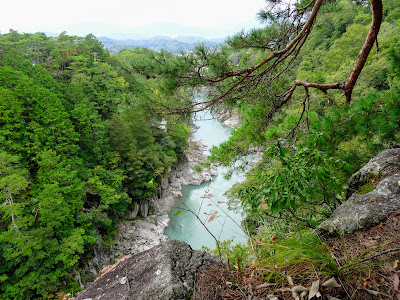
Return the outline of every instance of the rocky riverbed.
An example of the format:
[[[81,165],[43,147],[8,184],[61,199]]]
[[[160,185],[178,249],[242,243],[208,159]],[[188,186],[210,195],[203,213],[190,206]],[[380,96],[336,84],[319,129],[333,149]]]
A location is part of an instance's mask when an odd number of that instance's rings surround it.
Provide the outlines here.
[[[115,240],[115,244],[108,248],[104,249],[98,245],[94,247],[94,257],[85,268],[86,273],[94,278],[98,277],[99,271],[122,257],[136,254],[149,249],[167,240],[167,236],[164,235],[164,231],[170,222],[168,213],[175,204],[176,198],[180,194],[183,187],[187,185],[199,185],[203,182],[207,182],[212,180],[212,176],[217,175],[217,167],[213,163],[207,168],[203,168],[199,171],[195,171],[195,166],[205,161],[207,157],[204,153],[208,146],[194,139],[193,134],[197,129],[196,124],[191,124],[191,133],[189,139],[189,146],[185,153],[186,157],[186,161],[179,163],[177,167],[171,170],[169,177],[163,179],[159,190],[159,194],[136,205],[134,209],[126,213],[123,220],[118,226],[118,230]]]
[[[212,180],[212,176],[218,175],[217,166],[212,164],[207,168],[203,168],[199,171],[195,171],[195,166],[200,164],[208,158],[205,152],[208,147],[203,143],[195,139],[193,135],[198,128],[193,122],[190,127],[189,146],[185,152],[186,160],[179,163],[177,167],[171,170],[169,176],[163,179],[159,189],[159,193],[151,198],[144,200],[137,204],[133,210],[126,212],[122,221],[118,226],[118,230],[115,239],[115,244],[105,249],[100,247],[100,243],[94,247],[94,257],[85,268],[86,273],[94,278],[98,277],[100,270],[107,266],[112,264],[121,257],[133,255],[151,248],[168,239],[164,232],[170,221],[168,214],[171,209],[175,204],[177,197],[181,193],[183,187],[189,185],[199,185],[204,182],[208,182]],[[234,129],[240,126],[241,122],[240,114],[237,110],[231,111],[225,108],[214,111],[214,115],[223,125]],[[263,151],[260,149],[254,149],[250,152],[255,159],[249,164],[253,166],[261,160]]]

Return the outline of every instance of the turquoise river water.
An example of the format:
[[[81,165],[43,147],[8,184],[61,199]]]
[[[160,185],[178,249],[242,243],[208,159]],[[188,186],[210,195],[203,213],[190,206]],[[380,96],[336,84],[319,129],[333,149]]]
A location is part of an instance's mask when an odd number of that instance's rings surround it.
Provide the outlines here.
[[[213,182],[205,182],[198,186],[190,185],[184,188],[182,201],[194,212],[198,215],[212,233],[220,240],[228,240],[233,239],[234,243],[246,243],[246,238],[244,233],[239,226],[242,219],[241,213],[229,209],[227,203],[227,199],[223,194],[234,184],[244,179],[242,175],[234,173],[230,179],[224,179],[224,173],[228,170],[224,167],[218,166],[218,176],[213,176]],[[170,239],[175,239],[183,241],[189,244],[194,249],[200,249],[203,245],[211,249],[216,248],[216,244],[214,239],[192,213],[178,208],[183,206],[179,199],[177,198],[175,206],[169,213],[171,220],[169,227],[166,228],[165,233]],[[210,150],[212,146],[217,145],[228,139],[232,130],[224,126],[217,120],[212,118],[209,113],[205,113],[195,124],[201,127],[194,134],[195,139],[199,140],[206,144]],[[209,221],[213,213],[217,217],[210,222]],[[178,210],[182,211],[179,216],[174,215]]]

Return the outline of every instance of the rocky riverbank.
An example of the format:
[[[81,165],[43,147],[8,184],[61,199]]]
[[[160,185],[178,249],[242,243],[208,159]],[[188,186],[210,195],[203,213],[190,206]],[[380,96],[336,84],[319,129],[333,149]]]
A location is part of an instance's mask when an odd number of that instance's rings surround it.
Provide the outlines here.
[[[189,137],[189,146],[185,153],[186,160],[179,163],[177,167],[171,170],[169,177],[163,179],[159,189],[159,194],[152,197],[137,204],[133,210],[129,211],[124,215],[124,219],[118,226],[118,230],[115,239],[115,244],[108,248],[104,249],[100,247],[100,243],[94,247],[94,257],[85,268],[86,273],[94,278],[99,277],[99,271],[105,267],[112,264],[121,257],[133,255],[151,248],[168,239],[163,233],[170,221],[168,213],[175,204],[176,198],[180,194],[183,187],[187,185],[199,185],[203,182],[211,181],[213,176],[217,175],[217,167],[213,163],[207,168],[203,168],[199,171],[195,171],[195,166],[205,161],[207,157],[204,153],[208,146],[194,139],[193,134],[197,129],[196,124],[191,124],[191,133]]]
[[[225,126],[235,129],[241,126],[241,117],[240,112],[236,109],[232,109],[221,105],[213,109],[213,114],[216,118],[219,121]]]
[[[301,244],[300,249],[296,252],[296,245],[281,244],[290,251],[291,255],[298,253],[299,258],[291,257],[282,264],[277,260],[263,266],[264,273],[259,273],[260,263],[243,268],[244,272],[232,271],[219,263],[218,257],[204,251],[192,250],[190,246],[182,242],[171,240],[163,243],[151,249],[121,260],[113,266],[89,288],[81,293],[75,300],[96,299],[186,299],[192,295],[192,299],[216,299],[228,295],[236,298],[269,299],[377,299],[391,299],[399,293],[398,286],[399,238],[398,234],[400,223],[400,166],[400,148],[382,151],[349,179],[348,192],[352,196],[334,211],[330,218],[321,224],[317,229],[323,236],[324,243],[313,242],[308,245]],[[324,248],[318,248],[321,253],[309,255],[305,250],[309,247],[310,253],[320,243]],[[269,282],[274,274],[278,274],[279,282]],[[336,232],[341,234],[331,237],[325,236]],[[291,274],[282,278],[281,273]],[[265,281],[268,273],[272,276]],[[353,291],[351,297],[348,291]],[[272,247],[267,243],[265,247]]]

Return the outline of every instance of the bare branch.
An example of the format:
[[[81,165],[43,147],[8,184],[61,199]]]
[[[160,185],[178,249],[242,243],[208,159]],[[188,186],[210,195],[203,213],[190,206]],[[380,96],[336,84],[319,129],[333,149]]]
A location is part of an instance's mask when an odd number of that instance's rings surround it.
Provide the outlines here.
[[[371,4],[372,16],[372,22],[370,27],[369,32],[360,52],[359,52],[357,60],[349,77],[346,82],[344,89],[346,97],[345,104],[351,103],[351,95],[357,80],[364,66],[368,56],[377,38],[381,24],[383,15],[382,8],[382,0],[370,0]]]
[[[196,79],[211,84],[219,83],[231,78],[235,80],[228,88],[212,99],[199,103],[193,103],[187,107],[181,108],[171,109],[171,113],[193,113],[201,111],[210,107],[229,95],[235,90],[241,93],[245,90],[249,92],[254,92],[262,82],[271,82],[277,80],[281,75],[287,71],[299,54],[311,31],[317,15],[325,0],[312,0],[303,7],[292,10],[288,9],[286,18],[291,19],[291,23],[282,27],[288,26],[281,40],[282,42],[291,36],[294,32],[299,32],[296,36],[292,38],[285,48],[274,52],[253,67],[234,72],[230,72],[216,78],[211,78],[203,76],[199,69],[195,77],[185,76],[180,77],[186,79]],[[372,47],[377,41],[377,37],[382,20],[382,0],[370,0],[373,18],[368,35],[360,52],[351,73],[346,81],[326,84],[312,83],[299,80],[294,82],[289,88],[286,93],[279,95],[274,95],[275,99],[270,111],[266,117],[267,122],[286,103],[290,100],[297,86],[304,86],[306,93],[311,88],[317,89],[323,92],[327,98],[330,104],[337,105],[329,95],[327,91],[332,89],[343,90],[346,98],[344,104],[350,103],[352,92]],[[264,88],[257,90],[261,97],[262,91],[267,91]],[[309,12],[309,14],[305,22],[302,17]],[[278,70],[277,70],[280,65],[285,65]],[[310,13],[309,8],[313,5]],[[271,74],[276,71],[276,74]]]
[[[209,229],[201,219],[199,216],[199,214],[197,214],[191,209],[186,204],[182,199],[182,196],[178,196],[178,198],[180,201],[184,206],[185,207],[180,209],[182,209],[189,212],[196,217],[196,218],[206,230],[212,237],[215,240],[219,254],[219,257],[222,264],[222,255],[220,247],[219,241],[217,238]]]

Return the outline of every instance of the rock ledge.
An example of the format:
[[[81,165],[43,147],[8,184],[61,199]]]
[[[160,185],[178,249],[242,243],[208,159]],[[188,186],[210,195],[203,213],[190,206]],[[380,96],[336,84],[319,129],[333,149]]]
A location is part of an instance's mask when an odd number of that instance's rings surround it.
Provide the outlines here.
[[[184,299],[193,291],[196,272],[203,268],[207,268],[219,262],[216,256],[204,251],[192,250],[190,246],[185,243],[174,240],[170,240],[153,248],[130,257],[116,265],[115,268],[105,274],[96,280],[90,287],[79,294],[76,300],[92,299],[113,300],[129,299],[142,300],[151,300]]]

